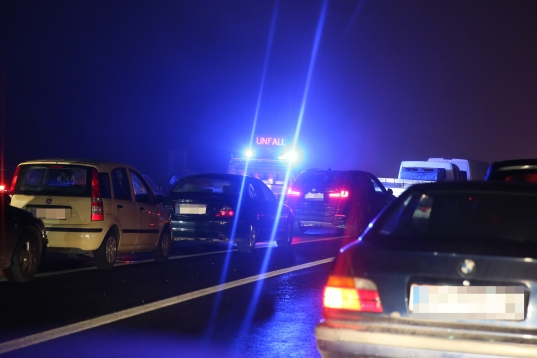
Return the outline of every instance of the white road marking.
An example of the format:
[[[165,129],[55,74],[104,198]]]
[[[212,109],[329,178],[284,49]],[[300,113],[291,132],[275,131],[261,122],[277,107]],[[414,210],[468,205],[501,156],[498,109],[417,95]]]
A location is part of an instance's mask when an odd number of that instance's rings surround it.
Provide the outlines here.
[[[183,302],[211,294],[228,289],[251,283],[256,281],[323,264],[334,261],[334,257],[325,259],[311,262],[283,269],[273,271],[258,275],[195,291],[166,299],[95,318],[62,327],[39,333],[5,342],[0,344],[0,354],[27,347],[97,327],[118,321],[124,319],[153,311]]]
[[[42,277],[86,271],[97,270],[97,266],[87,267],[74,269],[46,272],[36,274],[34,278]],[[228,250],[224,250],[222,251],[216,251],[197,254],[187,255],[170,256],[168,260],[180,259],[208,255],[224,253],[228,253]],[[293,242],[293,245],[304,244],[321,241],[328,241],[343,238],[346,236],[339,236],[335,237],[332,237],[316,239],[308,239],[305,241]],[[144,260],[137,260],[129,262],[117,263],[113,266],[115,267],[153,262],[153,259],[148,259]],[[274,240],[273,242],[268,242],[258,243],[256,246],[260,248],[272,246],[278,246]],[[1,274],[1,269],[0,271],[0,282],[8,282]],[[237,251],[237,249],[232,249],[231,251]]]

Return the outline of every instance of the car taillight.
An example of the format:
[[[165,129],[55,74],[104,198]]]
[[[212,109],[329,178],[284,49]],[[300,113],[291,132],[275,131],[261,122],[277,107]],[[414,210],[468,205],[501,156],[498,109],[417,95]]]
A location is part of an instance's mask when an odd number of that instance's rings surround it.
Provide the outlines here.
[[[347,198],[349,196],[349,192],[345,190],[343,190],[339,192],[328,193],[329,197],[334,198]]]
[[[18,166],[15,171],[12,181],[12,184],[9,192],[12,196],[14,193],[15,187],[18,177],[18,175],[20,170],[20,166]]]
[[[287,191],[287,195],[290,196],[300,196],[301,194],[301,192],[299,191],[293,190],[290,186]]]
[[[325,308],[338,309],[356,311],[381,313],[383,310],[378,292],[377,287],[373,281],[366,279],[342,276],[329,276],[324,292],[324,299],[323,303]]]
[[[228,206],[224,206],[217,212],[215,216],[218,217],[223,218],[227,218],[231,217],[235,214],[233,209],[232,208]]]
[[[103,203],[100,191],[99,178],[98,174],[97,169],[93,168],[92,173],[92,178],[91,183],[92,187],[91,198],[91,221],[100,221],[104,220],[104,216]]]

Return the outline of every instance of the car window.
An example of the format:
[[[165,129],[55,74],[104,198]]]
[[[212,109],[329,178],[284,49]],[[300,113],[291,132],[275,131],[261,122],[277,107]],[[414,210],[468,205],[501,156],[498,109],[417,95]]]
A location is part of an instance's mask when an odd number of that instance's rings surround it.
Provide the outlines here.
[[[369,177],[373,185],[375,192],[380,193],[384,193],[384,191],[382,187],[381,187],[379,182],[378,184],[374,178],[370,176],[371,177]]]
[[[393,208],[379,230],[379,234],[391,237],[414,239],[482,241],[492,240],[526,242],[537,243],[537,222],[533,219],[537,214],[537,197],[498,193],[436,192],[438,193],[417,193],[409,196]]]
[[[91,175],[92,167],[69,165],[40,165],[23,165],[20,170],[17,183],[14,189],[14,194],[37,195],[74,196],[76,197],[91,196]]]
[[[121,200],[132,200],[130,186],[128,177],[127,172],[125,168],[116,168],[111,172],[114,198]]]
[[[153,202],[152,195],[151,191],[148,186],[139,174],[131,170],[130,171],[135,197],[135,201],[138,202],[151,204]]]
[[[277,201],[277,200],[274,194],[268,187],[265,183],[261,182],[259,183],[258,183],[261,190],[265,199],[269,201]]]
[[[201,193],[219,193],[233,195],[238,195],[241,187],[241,180],[232,180],[220,178],[196,176],[197,177],[187,177],[182,180],[173,188],[172,193],[194,192]]]
[[[299,176],[294,184],[294,187],[298,187],[306,189],[312,188],[316,188],[318,190],[334,189],[338,189],[345,184],[345,173],[337,171],[316,171],[314,172],[304,172]]]
[[[537,183],[537,170],[507,170],[503,171],[499,171],[494,173],[490,176],[489,180],[497,181],[516,182],[520,182]]]
[[[101,197],[104,198],[111,198],[111,190],[109,177],[108,173],[99,173],[99,182]]]

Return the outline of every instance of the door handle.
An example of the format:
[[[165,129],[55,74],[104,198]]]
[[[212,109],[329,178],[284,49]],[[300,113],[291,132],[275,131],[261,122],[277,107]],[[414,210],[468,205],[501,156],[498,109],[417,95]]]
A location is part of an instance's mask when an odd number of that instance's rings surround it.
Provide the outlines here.
[[[118,210],[119,209],[123,209],[123,206],[121,205],[117,205]]]

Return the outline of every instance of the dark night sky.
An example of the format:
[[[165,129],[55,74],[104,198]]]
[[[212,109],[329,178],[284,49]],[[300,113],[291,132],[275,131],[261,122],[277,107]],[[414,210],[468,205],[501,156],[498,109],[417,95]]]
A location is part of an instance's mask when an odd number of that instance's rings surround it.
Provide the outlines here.
[[[275,0],[101,1],[38,1],[0,0],[0,75],[4,160],[13,166],[24,160],[60,156],[60,140],[66,157],[92,158],[128,162],[161,182],[166,180],[169,150],[188,150],[190,168],[199,171],[225,171],[229,155],[248,143],[260,89]],[[396,176],[400,160],[422,160],[437,156],[478,159],[488,161],[537,156],[537,1],[329,0],[305,109],[299,141],[305,153],[304,167],[354,168],[368,170],[379,176]],[[293,137],[301,107],[315,35],[323,4],[322,0],[280,0],[258,118],[258,133]]]

